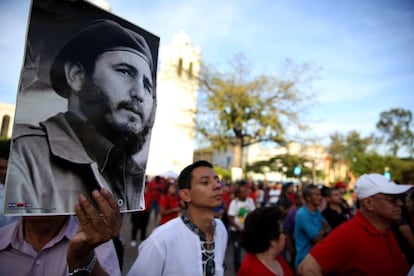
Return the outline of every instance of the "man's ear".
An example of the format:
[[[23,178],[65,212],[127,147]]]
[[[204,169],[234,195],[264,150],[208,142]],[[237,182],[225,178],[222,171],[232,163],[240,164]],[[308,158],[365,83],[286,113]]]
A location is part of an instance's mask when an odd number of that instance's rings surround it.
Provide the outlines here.
[[[64,66],[65,74],[68,85],[72,88],[73,91],[78,92],[79,92],[82,87],[85,76],[85,71],[82,65],[78,62],[69,61],[64,64]]]
[[[360,199],[360,204],[363,205],[364,205],[365,209],[369,210],[373,210],[374,208],[374,202],[372,198],[370,197],[366,197],[368,198],[365,198],[361,200]]]
[[[182,200],[186,203],[187,203],[191,202],[191,198],[189,189],[183,189],[179,190],[179,195],[181,199]]]

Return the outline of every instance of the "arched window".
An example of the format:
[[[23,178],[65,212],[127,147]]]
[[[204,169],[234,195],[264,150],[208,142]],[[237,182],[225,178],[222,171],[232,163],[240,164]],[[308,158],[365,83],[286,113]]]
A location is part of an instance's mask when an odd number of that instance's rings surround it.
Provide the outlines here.
[[[178,62],[177,72],[178,76],[181,76],[182,75],[183,61],[181,57]]]
[[[10,116],[8,115],[4,115],[6,116],[3,116],[1,127],[0,136],[5,137],[7,137],[8,132],[9,128],[10,120]]]
[[[192,61],[189,65],[188,74],[188,78],[191,79],[193,78],[193,64]]]

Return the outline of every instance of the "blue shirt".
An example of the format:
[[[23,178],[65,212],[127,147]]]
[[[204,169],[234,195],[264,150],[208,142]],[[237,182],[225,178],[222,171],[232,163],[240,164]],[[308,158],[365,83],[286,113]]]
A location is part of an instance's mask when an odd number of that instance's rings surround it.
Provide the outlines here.
[[[314,244],[313,239],[318,236],[320,231],[322,228],[324,219],[321,213],[318,209],[314,212],[309,209],[305,204],[297,212],[295,218],[295,224],[294,228],[295,238],[296,255],[295,262],[295,268],[297,268]]]

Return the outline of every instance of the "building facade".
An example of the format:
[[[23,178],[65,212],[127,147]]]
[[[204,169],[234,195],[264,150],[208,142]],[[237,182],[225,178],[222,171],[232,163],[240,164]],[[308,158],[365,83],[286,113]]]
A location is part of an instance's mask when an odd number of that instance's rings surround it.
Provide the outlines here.
[[[182,169],[193,161],[193,157],[195,144],[195,116],[194,112],[197,104],[198,76],[200,69],[200,48],[193,46],[189,35],[185,31],[181,31],[174,36],[171,44],[163,46],[160,50],[160,67],[157,77],[157,111],[153,128],[147,165],[147,174],[151,176],[158,175],[162,175],[164,172],[173,171],[178,174]]]
[[[15,105],[11,104],[4,103],[0,103],[0,137],[5,138],[10,138],[12,134],[13,125],[15,113]]]

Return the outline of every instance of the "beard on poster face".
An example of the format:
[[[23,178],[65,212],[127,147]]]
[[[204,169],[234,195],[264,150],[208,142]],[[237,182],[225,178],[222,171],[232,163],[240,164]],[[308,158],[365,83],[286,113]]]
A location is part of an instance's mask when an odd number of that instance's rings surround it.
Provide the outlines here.
[[[149,131],[148,122],[145,121],[145,117],[143,105],[139,100],[131,96],[129,100],[116,101],[114,97],[110,97],[110,92],[106,91],[89,79],[84,82],[81,89],[78,93],[80,110],[87,121],[92,125],[104,136],[113,143],[125,149],[128,153],[133,154],[140,150],[145,142],[146,137]]]

